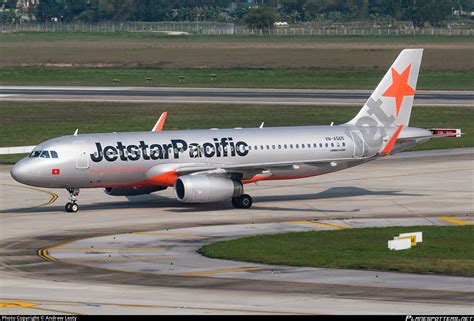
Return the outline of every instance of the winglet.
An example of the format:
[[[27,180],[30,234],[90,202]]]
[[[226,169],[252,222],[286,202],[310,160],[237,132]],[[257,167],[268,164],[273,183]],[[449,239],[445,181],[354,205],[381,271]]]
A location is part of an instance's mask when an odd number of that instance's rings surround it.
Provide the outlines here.
[[[76,129],[73,135],[73,136],[77,136],[78,132],[78,129]]]
[[[391,153],[396,142],[400,133],[404,126],[402,123],[397,129],[391,138],[383,149],[380,154],[384,156],[389,154]]]
[[[151,131],[154,132],[161,132],[163,129],[167,116],[168,113],[167,112],[163,112],[158,120]]]
[[[260,126],[259,127],[259,128],[263,128],[264,126],[264,122],[262,122]]]

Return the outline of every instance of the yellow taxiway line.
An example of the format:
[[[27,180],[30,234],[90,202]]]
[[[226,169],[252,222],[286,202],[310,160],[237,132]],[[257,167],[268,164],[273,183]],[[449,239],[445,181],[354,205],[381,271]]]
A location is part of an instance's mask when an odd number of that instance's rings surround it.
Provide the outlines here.
[[[17,301],[8,301],[4,302],[0,301],[0,308],[25,308],[37,306],[37,304],[29,302]]]
[[[348,229],[352,228],[351,226],[343,225],[339,225],[330,223],[326,223],[310,221],[293,221],[288,223],[298,225],[306,225],[318,227],[333,227],[339,229]]]
[[[51,196],[51,198],[48,202],[35,206],[31,207],[34,208],[49,205],[53,204],[58,198],[59,197],[56,193],[41,189],[33,187],[23,186],[19,185],[7,184],[0,184],[4,186],[16,187],[21,188],[28,189],[45,193]]]
[[[443,217],[437,217],[441,220],[452,223],[458,225],[470,225],[474,224],[470,221],[464,220],[462,220],[458,218],[451,217],[445,216],[441,216]]]

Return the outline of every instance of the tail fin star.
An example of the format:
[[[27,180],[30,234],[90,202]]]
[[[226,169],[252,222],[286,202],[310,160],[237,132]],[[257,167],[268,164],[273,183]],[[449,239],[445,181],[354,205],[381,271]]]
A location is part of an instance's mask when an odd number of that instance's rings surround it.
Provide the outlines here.
[[[414,96],[415,91],[408,83],[408,79],[410,72],[411,64],[400,74],[393,68],[391,69],[392,75],[392,83],[390,87],[383,93],[383,96],[388,97],[394,97],[396,102],[396,115],[398,116],[403,99],[406,96]]]

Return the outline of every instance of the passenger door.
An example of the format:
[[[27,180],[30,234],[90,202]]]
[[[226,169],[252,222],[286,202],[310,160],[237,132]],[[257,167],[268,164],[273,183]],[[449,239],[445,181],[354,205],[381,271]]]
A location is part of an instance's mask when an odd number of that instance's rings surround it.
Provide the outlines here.
[[[89,161],[87,155],[87,151],[85,142],[81,141],[75,141],[73,142],[74,146],[76,161],[76,169],[85,169],[89,168]]]
[[[357,131],[352,131],[350,132],[353,140],[354,145],[353,158],[362,158],[364,154],[364,141],[362,135],[360,131],[356,130]]]

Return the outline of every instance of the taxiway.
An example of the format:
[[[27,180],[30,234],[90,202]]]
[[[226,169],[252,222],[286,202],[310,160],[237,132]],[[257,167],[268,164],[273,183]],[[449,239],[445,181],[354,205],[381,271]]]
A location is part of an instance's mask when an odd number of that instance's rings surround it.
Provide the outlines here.
[[[403,153],[336,173],[302,180],[261,182],[246,186],[246,192],[254,197],[254,207],[249,210],[234,209],[229,202],[198,205],[180,204],[174,199],[172,190],[130,199],[105,195],[102,190],[82,190],[79,198],[80,210],[77,214],[65,213],[63,207],[67,199],[66,191],[29,188],[14,182],[9,174],[9,166],[0,166],[0,313],[16,314],[57,313],[85,314],[116,313],[122,314],[227,313],[314,313],[344,314],[348,313],[473,314],[474,278],[424,275],[369,271],[338,270],[268,266],[203,258],[195,252],[203,244],[244,235],[300,230],[393,225],[441,225],[472,224],[474,211],[474,148],[452,150]]]

